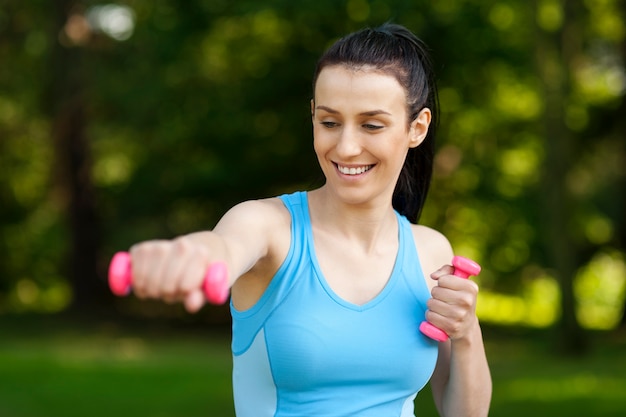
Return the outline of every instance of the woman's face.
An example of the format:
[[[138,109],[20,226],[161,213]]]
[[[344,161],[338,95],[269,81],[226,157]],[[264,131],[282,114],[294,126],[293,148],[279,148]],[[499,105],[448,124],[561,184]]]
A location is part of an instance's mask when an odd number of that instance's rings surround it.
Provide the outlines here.
[[[426,136],[430,119],[430,109],[423,109],[417,119],[408,124],[406,93],[395,77],[368,67],[355,70],[340,65],[323,68],[318,77],[312,102],[312,115],[315,153],[326,178],[326,185],[341,200],[349,204],[390,203],[393,192],[409,148],[418,146]]]

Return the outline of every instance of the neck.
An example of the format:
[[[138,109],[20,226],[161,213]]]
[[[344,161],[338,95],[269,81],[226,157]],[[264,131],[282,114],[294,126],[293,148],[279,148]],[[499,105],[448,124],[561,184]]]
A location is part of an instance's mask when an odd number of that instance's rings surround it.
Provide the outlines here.
[[[353,242],[362,247],[365,252],[377,251],[378,244],[385,244],[388,240],[393,242],[397,241],[397,219],[391,204],[391,200],[378,202],[372,201],[362,204],[351,204],[345,203],[330,195],[327,189],[323,187],[308,193],[308,201],[312,224],[315,230],[325,233],[331,233]]]

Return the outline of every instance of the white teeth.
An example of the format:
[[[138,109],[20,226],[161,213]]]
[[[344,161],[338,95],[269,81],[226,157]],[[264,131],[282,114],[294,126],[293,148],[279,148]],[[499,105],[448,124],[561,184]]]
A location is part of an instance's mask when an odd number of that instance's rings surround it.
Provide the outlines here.
[[[359,167],[351,167],[351,168],[338,165],[338,168],[341,173],[347,175],[356,175],[361,174],[367,171],[372,168],[372,165]]]

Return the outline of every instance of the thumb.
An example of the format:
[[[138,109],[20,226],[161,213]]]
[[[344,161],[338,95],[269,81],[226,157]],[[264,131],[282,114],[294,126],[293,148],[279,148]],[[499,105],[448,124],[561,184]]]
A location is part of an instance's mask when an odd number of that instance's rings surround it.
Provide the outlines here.
[[[447,265],[442,266],[442,267],[430,274],[431,279],[436,280],[437,280],[441,277],[446,275],[450,275],[454,273],[454,269],[451,265]]]
[[[195,313],[199,311],[203,307],[205,303],[205,298],[201,290],[197,289],[190,292],[185,296],[184,303],[186,310],[190,313]]]

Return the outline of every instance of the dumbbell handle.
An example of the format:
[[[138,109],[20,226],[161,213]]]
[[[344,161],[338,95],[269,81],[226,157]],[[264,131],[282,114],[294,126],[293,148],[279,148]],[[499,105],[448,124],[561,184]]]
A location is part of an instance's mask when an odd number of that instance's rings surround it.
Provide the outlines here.
[[[472,276],[479,275],[481,268],[478,264],[471,260],[460,256],[455,256],[452,261],[452,265],[454,266],[454,275],[466,279]],[[442,330],[426,321],[424,321],[420,324],[419,328],[422,333],[434,340],[441,342],[448,340],[448,335]]]
[[[225,303],[229,294],[227,266],[224,262],[216,262],[211,264],[208,268],[202,286],[202,290],[208,302],[215,304],[221,304]],[[113,257],[109,266],[109,272],[108,276],[110,289],[116,296],[125,296],[130,293],[132,285],[132,279],[131,258],[129,252],[117,252]]]

